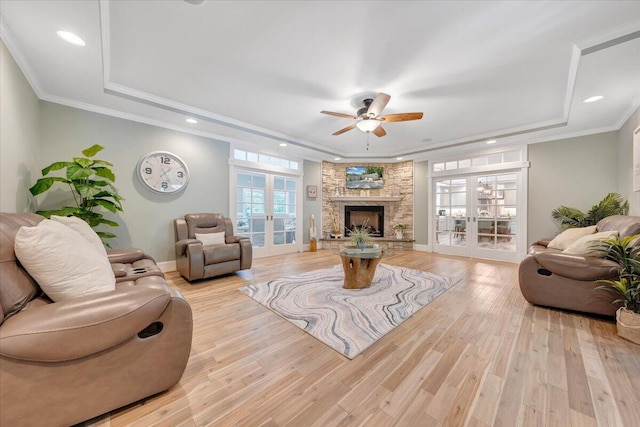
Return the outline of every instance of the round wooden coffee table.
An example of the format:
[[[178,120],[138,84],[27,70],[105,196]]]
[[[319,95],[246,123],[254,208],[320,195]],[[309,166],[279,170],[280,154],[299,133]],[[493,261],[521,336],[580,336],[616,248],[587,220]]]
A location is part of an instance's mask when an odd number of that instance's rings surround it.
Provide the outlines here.
[[[342,259],[342,263],[345,276],[343,288],[348,289],[362,289],[370,286],[373,280],[377,266],[382,258],[392,255],[391,251],[379,249],[376,251],[371,248],[358,249],[353,247],[344,247],[338,252]]]

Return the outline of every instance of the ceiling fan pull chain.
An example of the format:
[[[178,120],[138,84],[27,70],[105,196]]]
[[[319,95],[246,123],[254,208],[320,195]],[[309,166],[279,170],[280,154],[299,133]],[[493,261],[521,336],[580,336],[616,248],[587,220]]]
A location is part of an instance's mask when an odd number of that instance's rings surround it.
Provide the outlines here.
[[[368,132],[366,133],[366,137],[367,145],[366,150],[369,151],[369,138],[370,132]]]

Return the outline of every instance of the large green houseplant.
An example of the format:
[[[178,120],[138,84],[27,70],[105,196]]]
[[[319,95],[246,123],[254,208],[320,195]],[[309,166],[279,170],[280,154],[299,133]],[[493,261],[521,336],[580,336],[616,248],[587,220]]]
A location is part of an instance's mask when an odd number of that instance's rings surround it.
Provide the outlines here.
[[[95,211],[99,208],[103,208],[113,213],[123,210],[122,205],[122,200],[113,184],[116,178],[111,168],[113,164],[105,160],[93,159],[96,154],[105,148],[97,144],[82,151],[83,157],[74,157],[72,161],[61,161],[53,163],[42,170],[42,176],[29,190],[33,196],[44,193],[52,188],[57,182],[68,185],[76,206],[64,206],[58,209],[37,211],[36,213],[48,218],[52,215],[65,216],[75,216],[85,221],[93,228],[104,225],[115,227],[120,225],[116,222],[106,219],[102,213]],[[96,232],[103,239],[116,237],[113,233],[102,231]],[[64,176],[48,176],[51,172],[65,170]],[[109,247],[108,243],[104,244]]]
[[[629,208],[629,203],[619,193],[609,193],[597,204],[592,206],[590,210],[585,213],[576,208],[561,206],[553,210],[551,214],[553,219],[559,223],[563,229],[579,227],[585,227],[597,224],[602,219],[614,215],[627,215]]]
[[[618,334],[623,337],[636,343],[640,344],[640,245],[636,242],[640,238],[640,234],[621,238],[606,239],[595,244],[595,250],[608,259],[618,263],[617,272],[618,278],[614,280],[598,280],[602,285],[595,289],[601,289],[612,290],[618,294],[619,298],[612,302],[616,304],[621,303],[622,307],[616,312]]]

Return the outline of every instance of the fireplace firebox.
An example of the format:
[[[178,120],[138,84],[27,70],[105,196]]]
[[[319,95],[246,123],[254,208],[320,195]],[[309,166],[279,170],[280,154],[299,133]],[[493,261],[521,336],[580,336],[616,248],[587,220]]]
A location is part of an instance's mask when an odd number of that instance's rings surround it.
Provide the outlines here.
[[[350,230],[357,229],[365,229],[374,237],[384,237],[384,206],[345,206],[344,216],[345,220],[345,236],[349,236]]]

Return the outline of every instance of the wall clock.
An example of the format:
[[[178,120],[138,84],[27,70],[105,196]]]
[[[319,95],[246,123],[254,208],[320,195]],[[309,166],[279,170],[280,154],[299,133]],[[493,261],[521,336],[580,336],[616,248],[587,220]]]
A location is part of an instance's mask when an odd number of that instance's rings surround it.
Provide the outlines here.
[[[143,156],[139,161],[137,167],[137,174],[143,184],[152,191],[159,193],[176,193],[185,189],[189,180],[189,172],[186,163],[180,158],[174,154],[164,151],[154,151]]]

